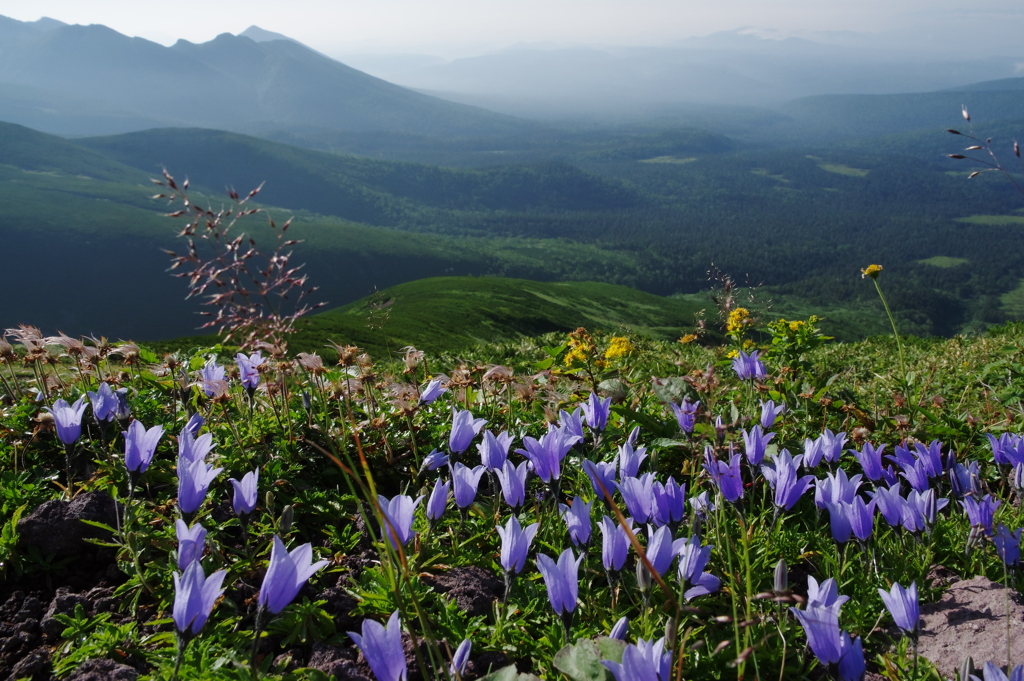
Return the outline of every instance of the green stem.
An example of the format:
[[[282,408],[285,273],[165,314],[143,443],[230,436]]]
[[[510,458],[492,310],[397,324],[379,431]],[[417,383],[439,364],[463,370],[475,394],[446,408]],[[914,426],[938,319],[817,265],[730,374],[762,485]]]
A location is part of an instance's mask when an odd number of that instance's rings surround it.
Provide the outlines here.
[[[901,372],[904,384],[906,384],[907,374],[903,349],[899,333],[897,327],[895,319],[879,284],[877,279],[871,278],[874,284],[877,292],[881,300],[892,327],[897,346]]]

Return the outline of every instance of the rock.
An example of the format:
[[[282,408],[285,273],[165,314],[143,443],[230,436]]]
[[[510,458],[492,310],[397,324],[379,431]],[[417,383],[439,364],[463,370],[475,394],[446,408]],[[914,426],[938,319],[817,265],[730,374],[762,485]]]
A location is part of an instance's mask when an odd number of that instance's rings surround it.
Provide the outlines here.
[[[355,663],[356,651],[351,648],[342,648],[319,642],[314,645],[308,666],[317,669],[328,675],[333,675],[339,681],[371,681],[368,677],[362,674]]]
[[[327,602],[324,606],[324,611],[331,615],[339,632],[356,630],[358,623],[362,621],[362,617],[356,617],[351,614],[358,602],[340,587],[332,587],[322,591],[315,597],[319,600],[326,600]]]
[[[88,603],[86,598],[79,594],[71,593],[70,589],[63,587],[59,587],[40,623],[40,627],[44,636],[51,640],[59,638],[66,627],[54,617],[59,614],[72,616],[77,605],[82,605],[88,612]]]
[[[921,605],[922,626],[919,641],[919,653],[935,664],[944,677],[953,678],[965,657],[971,656],[979,670],[988,660],[1001,667],[1006,664],[1007,638],[1009,634],[1012,660],[1019,661],[1024,658],[1024,601],[1013,591],[1008,592],[1003,586],[982,576],[962,581],[951,584],[938,603]],[[1009,607],[1009,631],[1007,627],[1007,607]]]
[[[441,593],[445,593],[455,600],[459,608],[472,617],[486,615],[491,612],[494,601],[502,597],[504,592],[504,583],[489,571],[477,566],[455,567],[440,575],[424,577],[424,581]]]
[[[102,658],[87,660],[68,676],[63,681],[136,681],[138,674],[137,670],[129,666],[121,664],[109,659]]]
[[[35,649],[26,655],[13,667],[9,678],[14,679],[19,679],[30,678],[40,672],[48,665],[50,657],[50,652],[48,647],[43,646]]]
[[[28,516],[21,519],[18,524],[19,540],[23,548],[35,548],[44,556],[53,555],[55,559],[78,557],[86,550],[91,554],[98,548],[84,541],[88,538],[111,540],[110,534],[80,521],[87,520],[103,523],[113,527],[117,524],[115,502],[108,494],[100,492],[81,493],[70,502],[63,500],[53,500],[43,503]]]

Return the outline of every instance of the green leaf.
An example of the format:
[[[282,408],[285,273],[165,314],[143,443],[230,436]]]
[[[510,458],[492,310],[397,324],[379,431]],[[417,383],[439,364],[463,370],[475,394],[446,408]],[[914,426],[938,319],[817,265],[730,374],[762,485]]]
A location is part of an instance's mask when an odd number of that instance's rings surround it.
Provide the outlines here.
[[[674,403],[678,404],[682,402],[686,392],[688,384],[680,377],[671,377],[663,379],[657,378],[652,379],[652,390],[659,400],[665,404]]]
[[[553,660],[554,667],[563,673],[572,681],[614,681],[613,675],[601,662],[601,651],[597,642],[591,639],[581,639],[575,645],[563,647],[555,656]]]

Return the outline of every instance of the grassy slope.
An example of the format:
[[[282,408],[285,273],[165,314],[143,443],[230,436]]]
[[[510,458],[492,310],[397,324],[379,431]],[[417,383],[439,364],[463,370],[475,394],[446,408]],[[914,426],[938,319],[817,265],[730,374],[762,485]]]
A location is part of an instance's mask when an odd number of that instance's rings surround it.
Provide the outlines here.
[[[566,332],[581,326],[611,333],[627,331],[663,340],[673,340],[693,325],[694,315],[706,306],[696,301],[659,297],[626,287],[592,282],[547,283],[518,279],[490,277],[438,277],[397,285],[358,301],[302,320],[291,342],[292,349],[322,352],[327,341],[362,347],[378,358],[409,344],[431,352],[458,351],[482,341],[500,341],[555,331]],[[208,342],[187,337],[154,345],[159,351]]]

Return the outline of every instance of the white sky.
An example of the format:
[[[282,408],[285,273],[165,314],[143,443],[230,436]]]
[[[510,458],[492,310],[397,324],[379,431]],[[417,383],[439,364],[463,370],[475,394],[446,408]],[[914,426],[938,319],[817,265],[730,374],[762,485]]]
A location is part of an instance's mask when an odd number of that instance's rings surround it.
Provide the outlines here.
[[[949,47],[951,57],[958,51],[958,40],[971,44],[1019,42],[1024,33],[1024,2],[1018,0],[731,0],[273,0],[176,0],[166,3],[131,0],[0,0],[0,14],[28,22],[45,15],[68,23],[102,23],[122,33],[169,44],[179,37],[201,43],[223,32],[238,33],[252,24],[287,35],[327,54],[362,52],[421,52],[449,56],[493,50],[519,42],[553,42],[561,44],[663,44],[673,40],[748,26],[771,29],[787,34],[814,31],[880,32],[892,30],[925,32]]]

